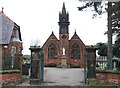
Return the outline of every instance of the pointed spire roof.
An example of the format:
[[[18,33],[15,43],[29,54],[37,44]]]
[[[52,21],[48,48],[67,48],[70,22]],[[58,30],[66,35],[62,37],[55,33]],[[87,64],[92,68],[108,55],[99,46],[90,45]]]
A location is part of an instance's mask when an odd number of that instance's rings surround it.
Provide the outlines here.
[[[66,12],[65,3],[63,1],[62,13],[62,14],[66,14]]]

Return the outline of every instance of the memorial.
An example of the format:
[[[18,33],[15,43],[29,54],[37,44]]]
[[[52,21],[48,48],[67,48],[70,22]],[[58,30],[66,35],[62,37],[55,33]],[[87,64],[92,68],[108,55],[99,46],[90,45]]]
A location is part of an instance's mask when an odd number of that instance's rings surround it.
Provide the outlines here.
[[[65,48],[64,46],[63,48],[62,56],[61,63],[61,67],[63,68],[67,68],[67,64],[66,57],[65,51],[66,53]]]

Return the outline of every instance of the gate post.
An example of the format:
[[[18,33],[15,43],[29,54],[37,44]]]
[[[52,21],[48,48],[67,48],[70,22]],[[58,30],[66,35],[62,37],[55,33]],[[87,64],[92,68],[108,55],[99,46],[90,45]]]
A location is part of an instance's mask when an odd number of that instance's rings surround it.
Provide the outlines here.
[[[86,85],[87,74],[86,76],[87,71],[86,66],[87,65],[86,62],[87,64],[86,57],[86,48],[84,48],[84,82]]]
[[[30,73],[30,84],[39,84],[40,82],[40,68],[39,70],[40,66],[40,49],[42,49],[38,46],[32,46],[29,48],[31,51],[31,60]]]
[[[44,56],[42,48],[40,48],[40,79],[42,83],[44,80]]]
[[[87,72],[88,84],[90,82],[91,83],[95,83],[96,73],[96,48],[94,47],[86,47],[87,57]]]

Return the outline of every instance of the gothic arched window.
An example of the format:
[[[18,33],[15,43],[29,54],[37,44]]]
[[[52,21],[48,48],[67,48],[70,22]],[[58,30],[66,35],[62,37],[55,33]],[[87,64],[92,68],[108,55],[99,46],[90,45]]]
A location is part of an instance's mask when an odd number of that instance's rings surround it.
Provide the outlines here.
[[[74,43],[71,48],[71,58],[74,59],[80,59],[80,47],[75,43]]]
[[[56,60],[57,56],[57,49],[54,43],[51,43],[48,47],[48,58],[55,58]]]

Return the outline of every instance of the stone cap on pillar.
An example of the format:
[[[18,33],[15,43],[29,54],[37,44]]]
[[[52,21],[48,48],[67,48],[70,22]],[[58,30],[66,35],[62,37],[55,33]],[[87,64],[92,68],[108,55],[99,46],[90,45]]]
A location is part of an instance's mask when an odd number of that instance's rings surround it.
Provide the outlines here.
[[[38,51],[42,50],[43,49],[39,46],[30,46],[29,50],[30,48],[30,50],[35,52]]]
[[[86,46],[85,48],[87,52],[95,52],[97,49],[97,47],[92,45],[88,45],[90,46]]]

